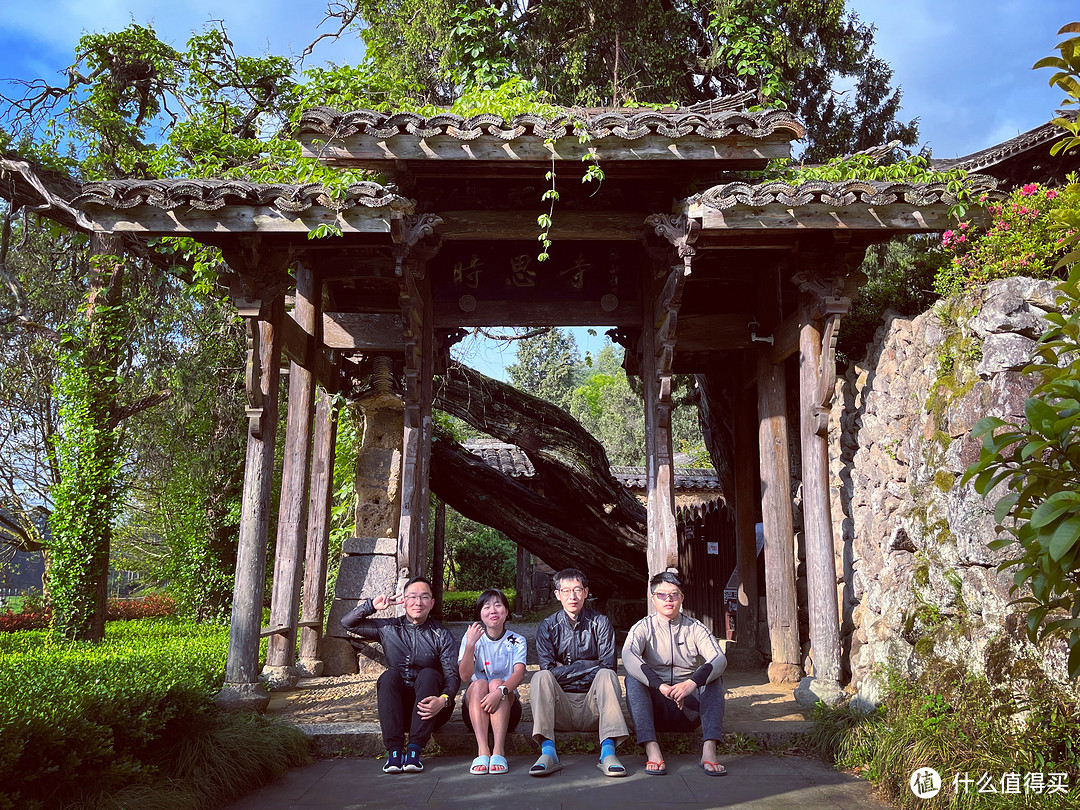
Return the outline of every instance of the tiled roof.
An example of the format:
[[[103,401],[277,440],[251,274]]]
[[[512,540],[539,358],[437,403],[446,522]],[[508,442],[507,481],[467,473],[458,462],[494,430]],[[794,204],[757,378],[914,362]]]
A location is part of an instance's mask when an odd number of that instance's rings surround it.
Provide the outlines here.
[[[327,188],[319,184],[262,184],[236,180],[181,179],[177,180],[118,180],[87,183],[82,188],[82,193],[72,202],[77,206],[95,205],[117,209],[148,205],[168,210],[182,207],[210,211],[229,205],[272,206],[287,213],[298,213],[317,205],[339,211],[359,206],[369,208],[387,207],[407,213],[414,211],[415,203],[374,182],[362,182],[349,186],[343,196],[337,197]]]
[[[999,144],[966,156],[950,159],[935,159],[930,163],[934,169],[943,170],[958,168],[971,172],[984,171],[1010,158],[1032,149],[1042,146],[1047,146],[1061,139],[1067,133],[1059,126],[1052,121],[1016,136]],[[1058,115],[1064,118],[1076,120],[1076,111],[1059,111]]]
[[[482,459],[488,465],[511,477],[518,478],[533,478],[537,473],[525,452],[515,445],[488,438],[467,440],[465,448]],[[720,483],[716,470],[684,467],[675,467],[675,488],[680,491],[695,490],[720,490]],[[611,466],[611,473],[622,485],[630,489],[644,489],[646,485],[646,472],[644,467],[624,466]]]
[[[579,122],[584,119],[586,133],[593,139],[613,136],[631,141],[652,135],[675,139],[693,134],[712,140],[726,138],[737,133],[758,139],[783,131],[792,139],[804,137],[806,130],[789,112],[781,110],[748,111],[740,109],[720,109],[716,111],[697,112],[685,109],[665,112],[648,110],[570,111],[549,118],[533,114],[520,114],[508,120],[496,114],[486,113],[465,118],[447,112],[426,118],[410,112],[384,113],[367,110],[346,112],[326,107],[316,107],[305,111],[301,117],[299,132],[339,138],[362,134],[382,139],[400,135],[411,135],[421,138],[449,136],[466,142],[486,134],[507,141],[529,135],[549,139],[579,135]]]
[[[758,207],[776,203],[788,206],[798,206],[816,203],[840,208],[855,204],[878,205],[905,203],[912,205],[955,204],[957,200],[956,194],[948,188],[946,183],[911,183],[851,180],[835,182],[813,180],[796,186],[778,181],[754,185],[738,182],[715,186],[689,199],[689,204],[698,204],[718,210],[723,210],[739,205]],[[994,191],[997,184],[996,178],[980,175],[972,175],[967,178],[969,189],[975,194]]]
[[[533,478],[537,472],[525,452],[515,445],[492,439],[471,439],[464,444],[465,448],[482,459],[488,465],[513,478]]]
[[[700,490],[720,490],[721,486],[718,475],[715,470],[698,468],[674,467],[674,486],[677,491]],[[611,471],[613,476],[629,489],[645,489],[647,482],[646,470],[642,467],[624,466],[612,466]]]

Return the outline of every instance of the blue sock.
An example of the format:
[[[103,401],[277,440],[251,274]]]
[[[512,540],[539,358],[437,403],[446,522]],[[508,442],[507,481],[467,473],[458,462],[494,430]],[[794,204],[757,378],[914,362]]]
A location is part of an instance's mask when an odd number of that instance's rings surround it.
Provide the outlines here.
[[[557,761],[558,759],[554,740],[544,739],[541,745],[542,754],[549,756]]]
[[[601,759],[615,754],[615,744],[613,738],[607,738],[601,742]]]

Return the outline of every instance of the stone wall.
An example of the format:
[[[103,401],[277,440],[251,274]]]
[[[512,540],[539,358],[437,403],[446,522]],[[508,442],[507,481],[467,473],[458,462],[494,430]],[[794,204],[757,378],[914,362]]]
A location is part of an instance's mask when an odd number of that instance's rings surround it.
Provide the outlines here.
[[[873,676],[888,667],[914,678],[935,657],[957,662],[993,681],[1008,677],[1017,659],[1036,660],[1053,680],[1064,682],[1062,646],[1036,653],[1027,643],[1015,613],[1009,608],[1011,575],[995,570],[1011,551],[991,552],[985,544],[997,536],[991,509],[970,485],[959,485],[964,470],[978,457],[979,443],[969,432],[984,415],[1019,421],[1033,381],[1020,372],[1029,361],[1035,338],[1043,331],[1042,317],[1054,304],[1051,283],[1015,278],[991,283],[984,291],[958,302],[943,303],[916,318],[888,317],[863,362],[852,367],[840,382],[830,435],[834,493],[833,516],[841,588],[845,658],[861,699],[876,703],[881,681]]]

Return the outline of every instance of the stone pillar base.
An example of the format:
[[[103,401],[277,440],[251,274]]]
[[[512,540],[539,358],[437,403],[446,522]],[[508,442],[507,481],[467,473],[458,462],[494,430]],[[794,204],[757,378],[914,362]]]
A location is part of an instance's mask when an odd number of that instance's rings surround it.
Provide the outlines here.
[[[770,683],[798,683],[802,678],[802,670],[798,665],[774,662],[769,664],[768,671],[768,675]]]
[[[846,699],[847,695],[840,686],[838,682],[819,678],[806,677],[802,679],[799,685],[794,691],[793,697],[798,704],[807,708],[813,708],[819,701],[830,707],[837,706]]]
[[[246,684],[226,683],[214,698],[215,704],[220,708],[227,711],[251,711],[264,712],[270,703],[270,696],[263,684],[259,683]]]
[[[299,675],[295,666],[272,666],[266,665],[259,676],[270,692],[289,690],[295,688]]]
[[[297,662],[296,669],[300,677],[310,678],[311,677],[318,677],[322,674],[324,667],[324,661],[314,658],[300,658]]]

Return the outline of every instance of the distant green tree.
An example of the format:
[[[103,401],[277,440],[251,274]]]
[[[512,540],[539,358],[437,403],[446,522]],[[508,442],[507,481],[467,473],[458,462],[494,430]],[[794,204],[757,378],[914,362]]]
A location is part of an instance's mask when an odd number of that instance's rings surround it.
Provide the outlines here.
[[[511,588],[515,585],[516,567],[516,545],[497,530],[471,520],[448,508],[445,535],[448,580],[456,591],[483,590],[489,588]]]
[[[551,402],[569,411],[572,397],[580,374],[581,362],[575,339],[570,332],[554,327],[545,333],[519,341],[517,345],[517,362],[506,367],[511,384],[518,389]]]

